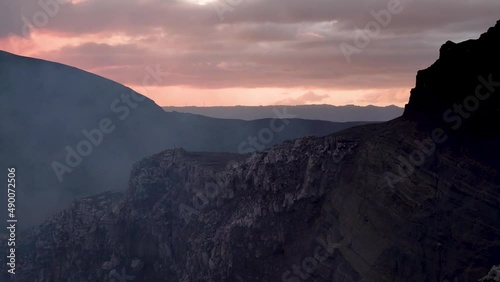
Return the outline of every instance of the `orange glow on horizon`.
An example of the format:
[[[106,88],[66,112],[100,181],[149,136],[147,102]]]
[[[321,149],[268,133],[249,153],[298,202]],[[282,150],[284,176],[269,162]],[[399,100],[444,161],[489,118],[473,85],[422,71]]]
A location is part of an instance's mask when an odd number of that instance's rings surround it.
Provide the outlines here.
[[[408,102],[409,91],[405,88],[389,89],[357,90],[332,90],[304,88],[287,89],[273,88],[236,88],[214,89],[201,89],[183,86],[153,87],[147,87],[130,85],[129,87],[137,92],[146,96],[154,101],[160,106],[196,106],[200,107],[207,106],[233,106],[237,105],[244,106],[290,105],[321,104],[328,104],[340,106],[345,105],[354,105],[365,106],[370,105],[381,106],[394,105],[402,107]],[[287,101],[286,97],[299,97],[304,93],[309,91],[317,93],[330,93],[330,97],[320,100],[301,103],[293,103],[293,101]]]
[[[404,106],[408,102],[409,88],[351,90],[341,89],[327,89],[310,87],[298,88],[237,88],[205,89],[186,86],[173,86],[151,87],[147,89],[139,85],[130,85],[125,81],[114,80],[128,86],[153,100],[160,106],[229,106],[239,105],[250,106],[285,104],[291,105],[296,104],[321,104],[344,105],[351,104],[364,106],[369,105],[385,106],[390,105]],[[102,43],[113,45],[124,43],[131,39],[121,35],[105,36],[97,34],[78,37],[64,37],[34,29],[30,39],[11,36],[0,40],[0,49],[19,55],[55,61],[55,57],[50,54],[67,46],[77,46],[87,42]],[[324,99],[308,101],[297,99],[306,92],[311,92],[323,95]],[[106,68],[86,68],[76,65],[76,67],[101,75],[100,71]],[[70,64],[69,62],[57,61],[62,63]]]

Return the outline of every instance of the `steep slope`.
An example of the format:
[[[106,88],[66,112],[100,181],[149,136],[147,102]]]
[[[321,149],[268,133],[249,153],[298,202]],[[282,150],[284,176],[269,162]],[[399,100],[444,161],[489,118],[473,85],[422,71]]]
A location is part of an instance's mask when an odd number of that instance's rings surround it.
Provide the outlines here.
[[[145,157],[169,148],[182,147],[189,150],[222,151],[249,153],[256,148],[261,150],[289,139],[312,135],[321,136],[363,123],[334,123],[319,121],[292,119],[292,113],[283,107],[274,109],[281,121],[266,119],[253,121],[223,120],[188,114],[166,113],[152,101],[117,83],[68,66],[0,52],[0,164],[3,168],[15,166],[18,171],[20,225],[29,225],[46,219],[49,214],[62,208],[71,200],[82,196],[114,189],[124,190],[133,163]],[[5,203],[6,193],[1,193],[0,200]],[[0,180],[5,181],[6,174],[1,174]]]
[[[318,281],[452,281],[474,281],[487,274],[490,267],[499,262],[500,244],[499,179],[494,167],[486,167],[468,157],[457,158],[448,152],[438,150],[425,165],[393,188],[389,185],[385,176],[388,169],[394,169],[399,150],[410,152],[414,147],[407,137],[421,140],[425,135],[413,129],[415,124],[399,121],[361,128],[322,138],[308,138],[286,143],[241,162],[233,163],[236,157],[199,153],[189,153],[182,150],[169,151],[147,158],[134,166],[127,195],[109,200],[103,195],[76,202],[70,208],[19,240],[30,243],[23,246],[15,281],[23,281],[43,272],[38,281],[106,281],[122,271],[140,281],[299,281],[298,277],[313,277]],[[65,260],[61,260],[56,254],[64,254]],[[300,269],[294,273],[294,264]]]
[[[498,24],[482,35],[476,40],[470,40],[457,44],[449,41],[441,47],[439,59],[429,68],[418,72],[416,86],[411,92],[410,100],[403,115],[406,119],[431,124],[435,126],[440,125],[465,136],[478,137],[490,136],[497,137],[500,133],[500,125],[494,122],[500,119],[500,76],[499,70],[500,58],[500,27]]]
[[[398,281],[412,282],[475,281],[486,276],[492,267],[500,264],[500,141],[492,120],[475,120],[487,126],[460,130],[447,129],[438,114],[463,98],[459,95],[420,90],[420,85],[431,85],[439,77],[431,77],[429,82],[421,79],[412,93],[405,117],[385,123],[352,128],[326,137],[312,137],[289,141],[243,160],[241,155],[214,153],[190,153],[183,150],[168,150],[145,159],[134,165],[126,195],[105,194],[83,199],[40,226],[23,235],[17,274],[12,281],[246,281]],[[456,47],[471,45],[470,52],[498,52],[498,40],[499,24],[480,39]],[[495,116],[498,100],[492,98],[490,107],[479,107],[474,113],[483,118]],[[426,100],[427,91],[450,99],[430,96],[433,101],[444,101],[442,106],[421,107],[415,101]],[[455,81],[457,89],[474,79],[465,77]],[[490,70],[494,78],[499,73],[500,63]],[[466,73],[474,66],[461,65]],[[465,59],[468,53],[452,59]],[[491,91],[491,97],[499,96]]]

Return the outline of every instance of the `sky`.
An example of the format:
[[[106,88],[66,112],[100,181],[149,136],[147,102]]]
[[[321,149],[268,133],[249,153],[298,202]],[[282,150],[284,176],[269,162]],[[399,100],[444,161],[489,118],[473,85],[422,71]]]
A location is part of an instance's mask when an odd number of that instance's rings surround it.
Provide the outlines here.
[[[115,80],[153,99],[161,106],[299,105],[306,104],[405,105],[415,81],[416,72],[429,66],[438,58],[440,46],[449,40],[456,42],[477,38],[500,19],[500,0],[228,0],[2,0],[0,4],[0,50],[67,64]],[[156,72],[156,78],[145,83],[145,77]]]

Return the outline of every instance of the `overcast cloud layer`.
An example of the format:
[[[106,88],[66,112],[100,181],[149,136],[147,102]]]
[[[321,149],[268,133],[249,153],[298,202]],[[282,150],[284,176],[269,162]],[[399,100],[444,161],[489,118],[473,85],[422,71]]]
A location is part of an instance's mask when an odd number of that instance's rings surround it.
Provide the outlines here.
[[[230,0],[199,5],[196,0],[86,0],[54,5],[56,0],[42,0],[41,3],[52,3],[45,8],[38,1],[18,0],[5,0],[0,3],[0,49],[23,55],[33,56],[72,65],[104,76],[133,87],[141,85],[146,66],[161,66],[171,74],[149,93],[160,105],[199,104],[201,100],[213,104],[246,104],[307,103],[404,104],[414,83],[416,71],[430,65],[438,56],[439,47],[448,40],[459,41],[477,37],[500,18],[500,0],[401,0],[397,14],[392,14],[389,24],[347,60],[340,47],[343,42],[355,46],[354,38],[358,28],[363,29],[373,18],[371,11],[386,9],[392,0]]]

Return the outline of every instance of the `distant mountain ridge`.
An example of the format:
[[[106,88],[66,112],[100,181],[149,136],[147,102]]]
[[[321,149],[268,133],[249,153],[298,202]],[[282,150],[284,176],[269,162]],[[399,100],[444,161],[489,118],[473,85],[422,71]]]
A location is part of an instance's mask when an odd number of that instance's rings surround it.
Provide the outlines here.
[[[389,121],[402,115],[404,109],[393,105],[384,107],[372,106],[358,106],[352,105],[338,106],[322,104],[324,105],[309,105],[287,106],[288,112],[296,116],[297,118],[315,120],[322,120],[336,122],[365,121],[372,121],[376,122]],[[273,109],[284,107],[280,105],[274,106],[250,106],[206,107],[198,107],[194,106],[180,107],[166,106],[162,108],[168,112],[179,112],[197,114],[216,118],[235,119],[252,120],[273,117]]]

